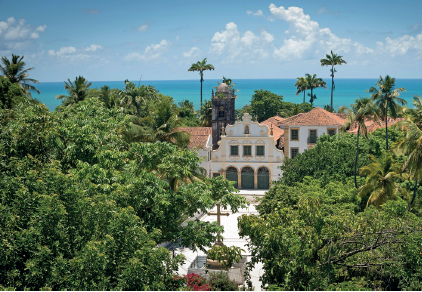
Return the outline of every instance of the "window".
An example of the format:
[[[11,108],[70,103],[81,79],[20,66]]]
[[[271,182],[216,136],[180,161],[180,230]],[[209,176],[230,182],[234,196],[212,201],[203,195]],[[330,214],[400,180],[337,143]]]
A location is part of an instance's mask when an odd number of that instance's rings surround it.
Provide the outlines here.
[[[309,143],[316,143],[317,139],[317,130],[310,130],[309,133]]]
[[[291,158],[295,158],[295,157],[298,153],[299,149],[297,148],[291,148]]]
[[[328,129],[328,133],[330,136],[334,136],[336,134],[336,130],[334,129]]]
[[[213,173],[213,177],[216,177],[220,176],[220,173],[216,172],[217,173]]]
[[[220,106],[219,109],[219,117],[224,117],[225,115],[224,110],[224,106]]]
[[[259,156],[263,156],[265,155],[264,148],[265,150],[265,146],[256,146],[256,155]]]
[[[247,125],[245,125],[244,132],[244,134],[250,134],[249,130],[249,126]]]
[[[230,155],[233,156],[238,156],[238,146],[230,146]]]
[[[251,156],[251,146],[243,146],[243,156]]]
[[[299,139],[298,134],[299,130],[297,129],[292,129],[291,132],[291,140],[295,140],[298,141]]]

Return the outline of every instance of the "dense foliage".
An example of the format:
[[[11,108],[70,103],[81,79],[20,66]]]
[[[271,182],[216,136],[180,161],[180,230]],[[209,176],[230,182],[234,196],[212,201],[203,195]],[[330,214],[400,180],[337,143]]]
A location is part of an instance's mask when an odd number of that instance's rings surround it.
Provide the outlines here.
[[[299,290],[420,290],[422,279],[421,247],[422,237],[422,229],[420,217],[407,211],[407,202],[400,199],[387,201],[381,210],[371,207],[364,209],[358,200],[352,179],[348,179],[345,183],[335,182],[328,183],[323,188],[320,180],[305,177],[304,181],[289,187],[279,181],[268,193],[258,208],[260,215],[243,216],[238,220],[242,236],[249,236],[250,240],[249,247],[252,253],[250,268],[257,262],[263,262],[265,271],[262,277],[263,286],[269,285],[269,289]]]
[[[0,239],[0,288],[12,287],[19,290],[48,288],[56,290],[109,290],[113,289],[134,290],[167,290],[179,265],[183,260],[183,255],[172,258],[165,248],[157,248],[157,244],[168,241],[177,241],[183,245],[202,249],[216,240],[217,233],[223,230],[215,224],[193,220],[183,223],[199,210],[205,211],[218,203],[230,207],[234,211],[245,204],[245,200],[231,193],[232,186],[222,178],[192,181],[192,174],[198,172],[198,159],[194,153],[165,142],[149,143],[128,143],[125,134],[130,128],[130,116],[115,108],[109,110],[98,98],[89,98],[51,113],[44,105],[33,103],[20,103],[11,110],[0,110]]]
[[[325,184],[331,181],[344,181],[349,177],[354,176],[354,170],[356,151],[356,135],[347,133],[332,137],[328,135],[321,136],[316,146],[299,154],[293,159],[286,158],[285,163],[280,167],[283,172],[283,176],[281,179],[284,184],[291,185],[301,181],[306,176],[310,176],[314,178],[319,179]],[[383,129],[379,129],[369,135],[367,140],[366,138],[360,138],[359,153],[357,163],[359,168],[370,163],[369,156],[371,153],[378,157],[385,149],[385,135]],[[402,131],[390,129],[390,141],[398,141],[403,135]]]

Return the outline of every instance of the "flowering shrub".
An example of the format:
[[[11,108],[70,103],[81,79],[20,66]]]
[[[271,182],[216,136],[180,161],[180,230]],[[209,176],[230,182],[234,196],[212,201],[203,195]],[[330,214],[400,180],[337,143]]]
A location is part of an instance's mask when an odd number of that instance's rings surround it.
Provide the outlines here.
[[[207,282],[207,280],[200,275],[199,275],[192,273],[187,275],[186,276],[187,285],[190,289],[191,287],[191,291],[210,291],[211,287]]]

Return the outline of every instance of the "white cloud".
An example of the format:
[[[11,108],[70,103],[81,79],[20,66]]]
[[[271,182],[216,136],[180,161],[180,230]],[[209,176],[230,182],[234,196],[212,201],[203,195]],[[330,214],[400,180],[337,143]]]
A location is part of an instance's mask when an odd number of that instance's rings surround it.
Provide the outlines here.
[[[171,44],[171,43],[163,39],[159,44],[151,44],[151,45],[146,47],[146,48],[143,55],[137,52],[133,52],[128,54],[124,57],[125,60],[130,61],[140,61],[151,60],[156,59],[162,56],[168,49]]]
[[[394,57],[395,56],[399,56],[411,53],[415,54],[420,55],[422,54],[422,33],[415,36],[417,37],[410,36],[406,34],[398,38],[394,39],[387,37],[385,43],[377,42],[377,48],[379,52],[385,52],[389,54]]]
[[[262,10],[258,10],[255,12],[249,10],[245,12],[249,15],[259,16],[263,16],[263,14]]]
[[[144,24],[140,26],[139,25],[138,30],[140,32],[144,32],[148,29],[149,25],[148,24]]]
[[[46,25],[41,25],[43,26],[38,26],[36,29],[36,31],[40,32],[44,32],[47,27]]]
[[[262,31],[261,34],[263,37],[265,41],[269,42],[273,42],[274,40],[274,39],[273,35],[265,31]]]
[[[102,49],[102,47],[103,46],[99,45],[92,44],[92,45],[86,48],[85,51],[93,51],[93,52],[99,49]]]
[[[196,47],[192,47],[188,52],[184,52],[183,55],[184,57],[189,58],[198,56],[201,52],[201,50],[200,49]]]
[[[71,54],[76,52],[76,48],[71,46],[67,47],[61,47],[58,51],[50,50],[48,52],[49,55],[54,56],[62,56]]]
[[[224,59],[223,62],[230,62],[242,57],[246,58],[252,61],[268,57],[269,53],[273,48],[270,44],[274,39],[272,35],[265,31],[261,32],[261,36],[255,34],[251,31],[247,31],[241,36],[235,23],[231,22],[226,24],[226,29],[223,31],[215,33],[211,41],[211,52],[220,56]]]
[[[30,39],[36,39],[40,37],[40,33],[42,33],[46,30],[47,26],[45,25],[38,26],[37,28],[25,24],[25,19],[19,19],[17,22],[14,17],[10,17],[5,21],[0,21],[0,50],[5,48],[10,49],[22,49],[31,45],[33,41]]]
[[[273,3],[268,7],[273,17],[286,21],[289,25],[289,29],[284,32],[288,35],[283,44],[279,49],[274,49],[274,55],[282,59],[296,59],[311,58],[323,54],[332,50],[338,53],[352,53],[359,55],[373,52],[373,50],[359,43],[346,38],[341,38],[332,33],[329,28],[320,28],[319,24],[315,21],[311,20],[309,15],[305,14],[302,8],[296,7],[290,7],[286,10],[283,6],[277,7]]]

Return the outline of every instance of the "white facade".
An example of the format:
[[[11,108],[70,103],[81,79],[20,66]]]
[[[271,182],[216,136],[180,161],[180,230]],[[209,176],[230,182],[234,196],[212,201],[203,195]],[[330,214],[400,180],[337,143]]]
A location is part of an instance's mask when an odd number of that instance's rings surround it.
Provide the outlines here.
[[[330,129],[332,132],[330,133],[338,134],[339,128],[338,126],[306,126],[300,125],[302,126],[281,126],[285,129],[284,135],[285,139],[284,141],[285,153],[287,157],[292,158],[292,149],[298,149],[298,153],[302,153],[306,150],[311,148],[315,146],[316,142],[312,140],[311,134],[311,130],[316,132],[316,137],[317,139],[324,134],[328,136]],[[292,130],[298,130],[298,140],[292,138]]]
[[[284,155],[282,151],[276,148],[271,129],[266,125],[261,125],[257,122],[252,121],[251,117],[247,112],[242,116],[242,121],[238,121],[233,125],[228,125],[221,137],[221,141],[218,142],[219,148],[212,152],[211,162],[209,166],[209,177],[222,175],[232,181],[236,181],[238,189],[268,189],[271,182],[280,178],[282,173],[278,167],[284,162]]]

